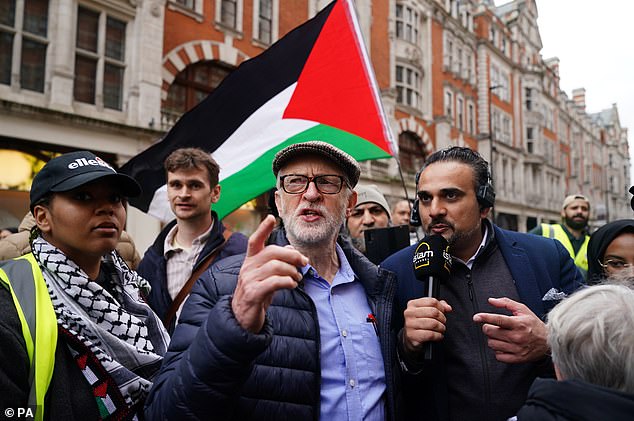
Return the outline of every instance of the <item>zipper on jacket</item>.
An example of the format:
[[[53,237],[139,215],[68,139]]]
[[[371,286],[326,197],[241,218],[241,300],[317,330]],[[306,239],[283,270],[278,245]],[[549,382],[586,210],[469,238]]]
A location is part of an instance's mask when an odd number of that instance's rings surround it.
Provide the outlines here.
[[[475,328],[479,330],[477,335],[479,344],[479,350],[483,374],[484,390],[484,408],[489,408],[491,401],[491,395],[490,378],[488,370],[488,365],[486,359],[486,354],[487,348],[486,337],[482,331],[480,326],[475,325]],[[475,290],[473,286],[472,274],[470,270],[466,275],[469,297],[472,303],[473,313],[474,314],[478,313],[479,311],[475,294]]]

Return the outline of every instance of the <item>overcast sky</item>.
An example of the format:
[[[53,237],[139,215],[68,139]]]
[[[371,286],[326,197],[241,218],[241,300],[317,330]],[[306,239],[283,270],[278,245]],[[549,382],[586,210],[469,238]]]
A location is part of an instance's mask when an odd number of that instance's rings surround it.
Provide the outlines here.
[[[586,112],[593,113],[611,107],[613,103],[617,104],[621,125],[629,130],[630,157],[634,152],[634,49],[632,45],[634,38],[634,2],[629,0],[536,0],[538,12],[538,25],[543,47],[541,53],[544,59],[556,56],[560,59],[560,86],[572,100],[572,89],[584,87],[586,91]],[[496,5],[508,3],[508,0],[495,0]]]

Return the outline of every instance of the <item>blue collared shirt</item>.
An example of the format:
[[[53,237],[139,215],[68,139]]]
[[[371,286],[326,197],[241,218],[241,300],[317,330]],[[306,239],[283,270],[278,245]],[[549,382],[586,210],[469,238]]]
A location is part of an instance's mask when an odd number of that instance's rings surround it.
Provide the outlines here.
[[[321,420],[364,420],[381,421],[385,419],[385,407],[384,396],[386,388],[384,367],[376,325],[370,321],[374,316],[371,310],[362,284],[358,281],[341,248],[337,244],[336,249],[340,265],[331,285],[317,273],[310,264],[302,268],[304,290],[315,303],[319,323],[321,343]]]

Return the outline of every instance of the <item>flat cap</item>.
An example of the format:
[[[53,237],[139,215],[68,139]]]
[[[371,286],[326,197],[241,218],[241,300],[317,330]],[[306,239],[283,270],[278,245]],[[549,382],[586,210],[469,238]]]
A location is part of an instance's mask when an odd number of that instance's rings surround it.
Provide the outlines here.
[[[292,144],[281,150],[275,156],[272,164],[273,172],[277,178],[280,169],[298,156],[307,155],[319,155],[325,157],[336,165],[341,168],[347,178],[350,187],[354,188],[359,180],[360,174],[360,168],[359,164],[352,156],[330,144],[322,141],[308,141],[308,142]]]

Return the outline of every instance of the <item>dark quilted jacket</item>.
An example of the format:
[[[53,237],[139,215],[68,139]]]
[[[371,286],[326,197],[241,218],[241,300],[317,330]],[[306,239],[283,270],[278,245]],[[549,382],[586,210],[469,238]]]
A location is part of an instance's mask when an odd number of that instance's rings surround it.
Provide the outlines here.
[[[319,328],[314,303],[301,288],[277,291],[268,310],[264,328],[260,334],[251,334],[240,327],[233,314],[230,301],[244,257],[240,255],[228,258],[216,263],[195,286],[183,310],[163,365],[146,405],[146,418],[152,419],[277,420],[318,420],[320,409],[320,360]],[[387,386],[386,399],[386,412],[390,420],[398,419],[399,397],[397,362],[395,352],[396,329],[392,324],[392,302],[396,288],[394,274],[373,265],[347,242],[340,239],[339,243],[353,268],[366,290],[371,307],[376,315],[384,360]],[[274,244],[289,244],[282,232],[272,235]]]

